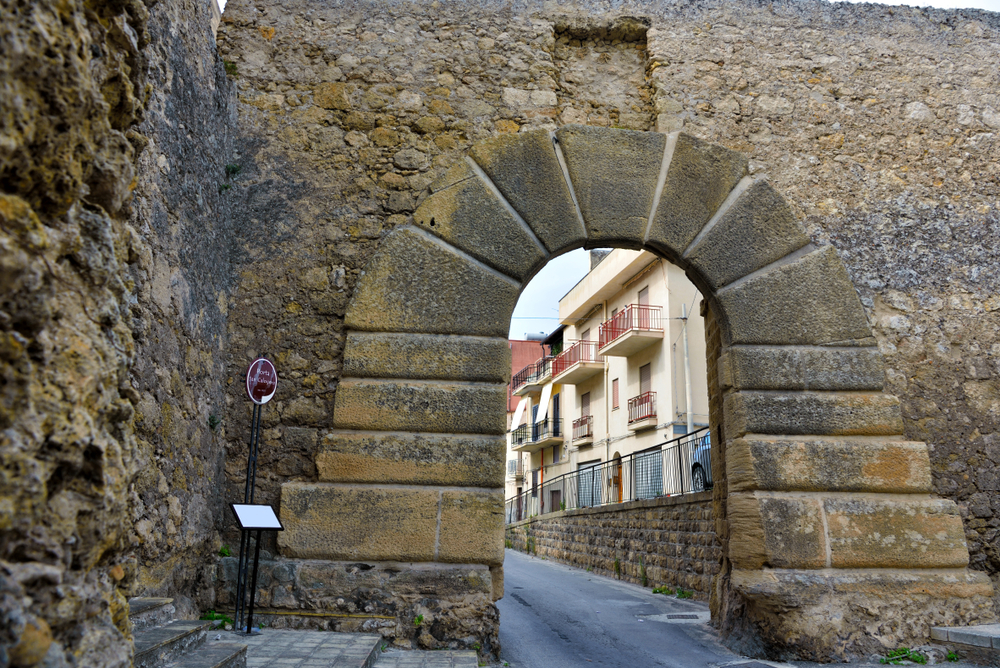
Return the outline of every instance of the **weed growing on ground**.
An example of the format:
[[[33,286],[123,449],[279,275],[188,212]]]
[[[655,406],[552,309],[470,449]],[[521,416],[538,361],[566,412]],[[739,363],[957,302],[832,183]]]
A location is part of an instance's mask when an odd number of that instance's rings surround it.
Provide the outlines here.
[[[693,597],[693,592],[681,589],[677,589],[677,598],[682,599],[689,599]]]
[[[218,613],[213,610],[208,610],[198,619],[209,621],[217,621],[222,622],[222,625],[233,625],[233,619],[225,614]]]
[[[946,656],[946,660],[950,662],[957,662],[959,661],[959,657],[955,652],[951,651],[949,651]]]
[[[614,564],[614,569],[615,575],[617,579],[621,579],[621,567],[620,560],[616,557]]]
[[[421,613],[414,618],[414,623],[415,627],[420,627],[424,620],[424,617]]]
[[[918,664],[927,664],[928,661],[926,656],[914,650],[903,647],[895,650],[880,658],[880,664],[899,665],[904,665],[904,661],[907,661]]]
[[[640,564],[640,577],[642,586],[644,587],[648,586],[648,580],[646,567],[644,563],[644,559],[641,555],[639,560]]]
[[[671,595],[675,595],[675,590],[664,585],[659,587],[652,589],[652,593],[656,594]]]

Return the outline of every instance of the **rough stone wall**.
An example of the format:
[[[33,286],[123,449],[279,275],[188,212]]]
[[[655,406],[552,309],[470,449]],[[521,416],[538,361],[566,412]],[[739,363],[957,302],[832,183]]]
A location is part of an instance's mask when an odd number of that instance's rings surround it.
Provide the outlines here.
[[[132,662],[127,596],[151,591],[179,596],[180,612],[190,612],[198,589],[214,590],[196,582],[207,555],[218,546],[219,501],[210,487],[222,471],[223,446],[208,425],[208,413],[221,410],[219,351],[224,347],[225,279],[230,255],[220,192],[234,98],[213,47],[207,3],[177,0],[146,3],[131,0],[111,3],[40,2],[4,4],[0,17],[0,378],[0,665],[127,666]]]
[[[691,591],[697,599],[708,600],[713,578],[719,570],[721,547],[715,533],[711,492],[705,492],[679,497],[669,497],[554,513],[508,525],[505,539],[513,549],[645,586],[656,587],[664,585]]]

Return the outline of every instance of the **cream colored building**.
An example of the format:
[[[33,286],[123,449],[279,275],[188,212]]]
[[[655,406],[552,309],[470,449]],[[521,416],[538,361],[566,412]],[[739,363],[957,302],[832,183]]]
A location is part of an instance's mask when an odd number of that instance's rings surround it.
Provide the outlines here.
[[[508,519],[566,509],[699,490],[711,484],[708,431],[698,431],[708,425],[708,399],[704,324],[700,312],[701,296],[679,268],[647,252],[617,249],[604,258],[559,302],[560,327],[546,341],[553,353],[514,373],[511,390],[520,399],[512,417],[508,443]],[[698,438],[680,439],[691,430]]]

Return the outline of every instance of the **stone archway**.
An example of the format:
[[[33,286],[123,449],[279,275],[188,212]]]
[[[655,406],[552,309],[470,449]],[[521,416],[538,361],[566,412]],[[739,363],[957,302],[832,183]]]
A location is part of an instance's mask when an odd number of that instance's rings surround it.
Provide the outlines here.
[[[509,373],[506,331],[520,288],[553,256],[577,247],[649,248],[684,268],[707,298],[713,426],[722,447],[715,463],[717,525],[725,560],[713,594],[713,613],[732,642],[747,652],[824,659],[854,657],[927,638],[929,624],[956,624],[991,619],[991,586],[985,574],[971,572],[961,519],[954,502],[932,498],[930,465],[925,444],[905,441],[898,399],[883,392],[882,362],[859,299],[833,246],[815,247],[784,201],[767,183],[749,178],[745,156],[691,137],[568,125],[553,134],[543,131],[501,136],[480,144],[438,182],[409,225],[387,236],[361,277],[347,313],[344,376],[336,395],[333,432],[318,457],[320,483],[286,483],[282,490],[282,552],[291,557],[335,560],[357,559],[489,566],[494,599],[502,593],[504,383]]]

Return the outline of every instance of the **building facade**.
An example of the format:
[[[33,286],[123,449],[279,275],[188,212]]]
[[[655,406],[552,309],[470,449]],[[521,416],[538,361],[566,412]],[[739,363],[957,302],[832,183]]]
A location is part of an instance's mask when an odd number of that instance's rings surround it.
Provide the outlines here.
[[[679,268],[648,252],[616,249],[603,259],[559,302],[560,326],[543,342],[550,353],[512,372],[511,394],[521,399],[510,414],[507,465],[507,520],[573,508],[704,489],[711,484],[710,440],[707,436],[708,401],[704,327],[699,308],[701,296]]]

